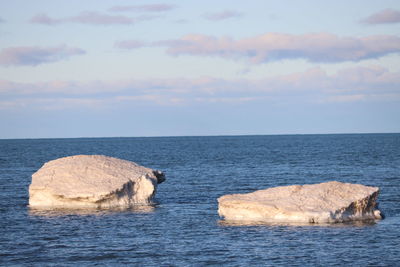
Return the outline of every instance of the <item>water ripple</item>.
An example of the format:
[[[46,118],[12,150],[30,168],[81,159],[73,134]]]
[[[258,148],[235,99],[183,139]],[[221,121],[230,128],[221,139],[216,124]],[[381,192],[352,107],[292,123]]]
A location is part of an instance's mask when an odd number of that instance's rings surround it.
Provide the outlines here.
[[[0,140],[0,266],[94,266],[123,265],[146,266],[249,266],[397,266],[400,261],[400,208],[399,204],[400,176],[400,134],[373,135],[326,135],[215,137],[130,138],[82,139]],[[103,154],[130,160],[149,167],[166,171],[168,180],[159,186],[155,205],[134,207],[130,209],[118,210],[38,210],[28,208],[28,189],[32,173],[49,160],[73,154]],[[217,213],[218,205],[216,199],[222,195],[236,193],[243,193],[272,186],[321,182],[335,180],[380,186],[380,207],[387,216],[385,220],[368,223],[355,223],[323,225],[302,225],[229,222],[220,220]]]

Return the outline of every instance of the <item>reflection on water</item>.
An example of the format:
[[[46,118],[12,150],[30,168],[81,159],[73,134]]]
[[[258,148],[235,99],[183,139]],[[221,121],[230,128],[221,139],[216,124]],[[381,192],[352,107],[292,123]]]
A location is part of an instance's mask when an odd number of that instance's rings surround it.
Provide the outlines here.
[[[237,220],[233,221],[223,220],[219,220],[218,223],[221,226],[227,227],[234,226],[283,226],[316,227],[368,227],[372,226],[376,224],[375,220],[354,221],[339,223],[316,223],[294,222],[279,222],[257,221],[253,221]]]
[[[34,216],[56,217],[60,216],[73,215],[93,215],[100,216],[107,215],[124,212],[125,213],[149,213],[154,212],[155,208],[156,208],[157,204],[151,204],[147,205],[135,205],[128,208],[122,207],[117,208],[101,209],[72,209],[54,208],[50,209],[30,208],[28,209],[29,215]]]

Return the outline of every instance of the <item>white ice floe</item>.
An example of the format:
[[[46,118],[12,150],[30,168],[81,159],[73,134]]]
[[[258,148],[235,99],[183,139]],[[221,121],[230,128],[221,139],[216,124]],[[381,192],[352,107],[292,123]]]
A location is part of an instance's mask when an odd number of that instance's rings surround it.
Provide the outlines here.
[[[151,202],[153,197],[156,193],[157,185],[165,180],[165,176],[162,172],[141,166],[129,161],[100,155],[77,155],[68,157],[61,158],[47,162],[37,172],[32,175],[32,182],[29,188],[29,206],[35,208],[100,208],[129,207],[135,204],[147,204]]]
[[[379,192],[379,188],[357,184],[343,183],[334,181],[319,184],[303,185],[296,185],[277,187],[261,190],[246,194],[236,194],[223,196],[218,199],[219,205],[218,211],[220,216],[226,220],[239,221],[287,222],[312,223],[331,223],[364,220],[379,219],[383,218],[377,208],[377,199]]]

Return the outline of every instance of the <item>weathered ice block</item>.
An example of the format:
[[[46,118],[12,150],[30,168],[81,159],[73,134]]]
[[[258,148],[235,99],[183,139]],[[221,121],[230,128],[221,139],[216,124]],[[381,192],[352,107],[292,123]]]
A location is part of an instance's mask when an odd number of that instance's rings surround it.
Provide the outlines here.
[[[303,185],[295,185],[278,187],[261,190],[246,194],[235,194],[222,196],[218,199],[219,205],[218,214],[226,220],[239,221],[255,221],[291,223],[330,223],[343,222],[355,220],[363,220],[380,219],[382,218],[379,210],[377,210],[377,199],[379,192],[379,188],[366,186],[358,184],[343,183],[334,181],[319,184]]]
[[[78,155],[61,158],[47,162],[35,173],[32,176],[32,182],[29,188],[29,203],[30,207],[39,208],[97,208],[128,207],[134,204],[149,204],[156,192],[157,184],[161,183],[166,179],[162,172],[141,166],[129,161],[100,155]]]

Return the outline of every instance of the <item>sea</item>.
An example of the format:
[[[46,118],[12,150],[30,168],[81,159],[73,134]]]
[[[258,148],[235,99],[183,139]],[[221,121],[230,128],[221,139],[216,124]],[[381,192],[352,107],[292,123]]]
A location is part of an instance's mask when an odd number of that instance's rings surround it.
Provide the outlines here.
[[[0,266],[255,266],[400,266],[400,134],[330,134],[324,135],[287,135],[241,136],[119,138],[31,139],[0,140]],[[35,210],[30,208],[28,190],[32,175],[46,162],[57,158],[79,154],[100,154],[128,160],[166,173],[166,181],[159,185],[154,204],[121,210]],[[271,187],[298,184],[313,184],[332,180],[380,187],[379,206],[386,218],[377,222],[340,223],[327,225],[245,224],[227,222],[219,218],[217,198],[225,194],[244,193]]]

